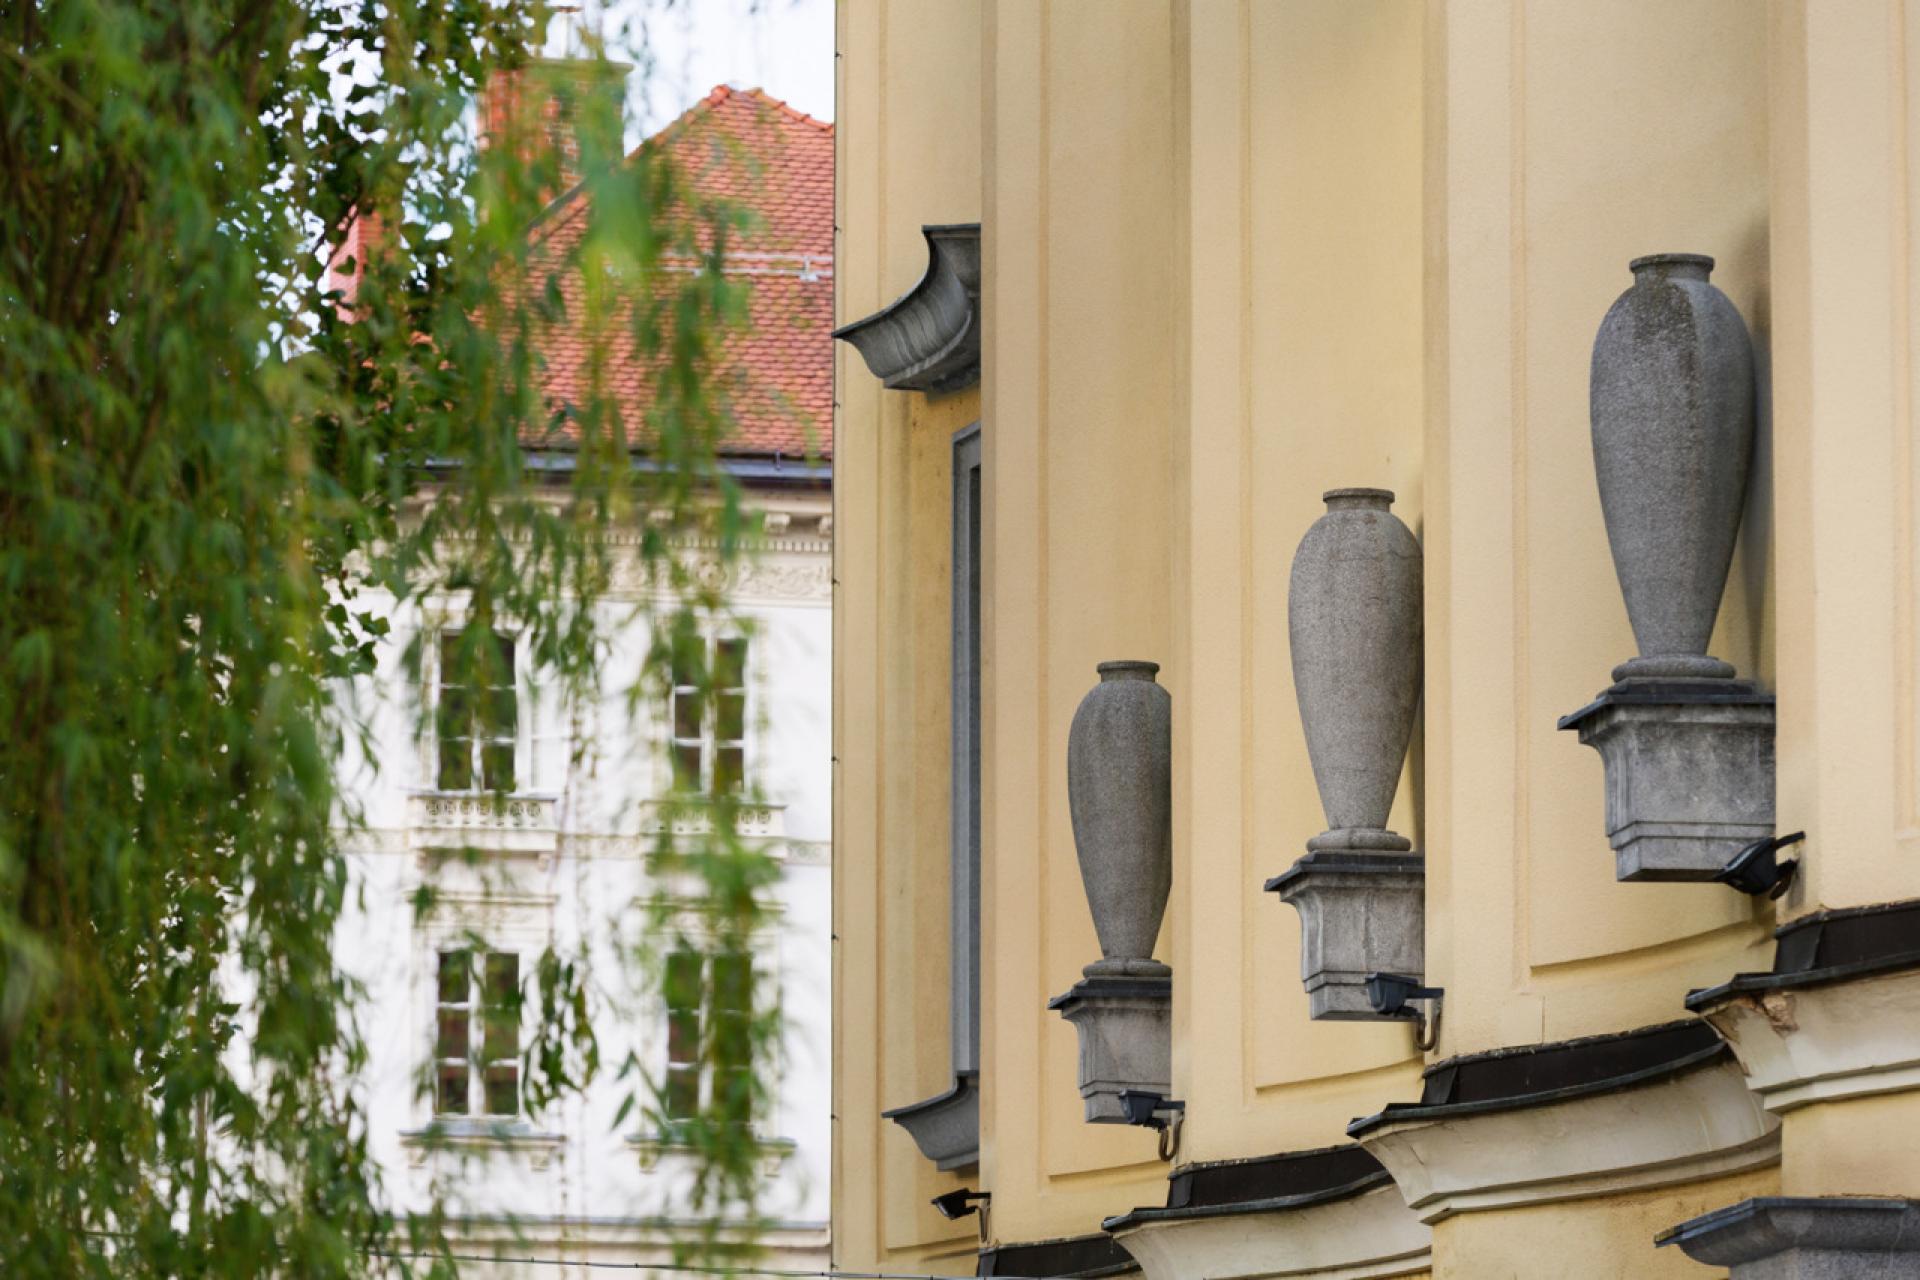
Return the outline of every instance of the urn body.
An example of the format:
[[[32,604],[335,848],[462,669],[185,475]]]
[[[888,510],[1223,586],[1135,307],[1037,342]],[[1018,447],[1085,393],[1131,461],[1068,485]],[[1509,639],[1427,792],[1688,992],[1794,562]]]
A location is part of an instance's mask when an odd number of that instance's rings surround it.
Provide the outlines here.
[[[1070,811],[1081,876],[1104,960],[1088,972],[1165,971],[1150,958],[1163,918],[1171,882],[1171,704],[1169,694],[1153,680],[1159,666],[1149,662],[1109,662],[1098,665],[1101,680],[1081,701],[1070,727],[1067,761]]]
[[[1409,530],[1389,509],[1394,495],[1378,489],[1336,489],[1324,495],[1328,509],[1309,529],[1293,558],[1289,594],[1289,630],[1294,681],[1310,759],[1329,829],[1308,848],[1405,851],[1410,843],[1385,828],[1414,723],[1422,675],[1422,572],[1420,547]]]
[[[1708,278],[1714,260],[1699,255],[1659,254],[1633,261],[1634,284],[1615,301],[1600,325],[1593,348],[1590,387],[1591,430],[1600,499],[1614,564],[1640,656],[1615,672],[1616,679],[1732,677],[1733,668],[1705,655],[1732,558],[1747,486],[1754,440],[1754,368],[1750,337],[1736,307]]]

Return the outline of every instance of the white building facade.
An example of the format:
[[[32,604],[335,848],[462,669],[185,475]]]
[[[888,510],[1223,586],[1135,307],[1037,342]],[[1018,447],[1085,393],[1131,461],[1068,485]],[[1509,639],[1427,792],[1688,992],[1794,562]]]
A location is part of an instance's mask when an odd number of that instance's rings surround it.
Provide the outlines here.
[[[651,904],[676,897],[652,863],[676,766],[744,780],[740,835],[767,847],[780,868],[769,924],[751,946],[757,1000],[778,1000],[782,1030],[777,1084],[750,1123],[766,1150],[759,1239],[768,1267],[824,1268],[827,1256],[830,1065],[830,499],[824,466],[798,467],[799,482],[747,487],[766,534],[746,560],[726,570],[732,615],[707,638],[723,683],[739,680],[704,721],[629,695],[647,658],[649,606],[636,546],[616,547],[615,588],[598,607],[612,639],[603,687],[589,705],[568,708],[505,627],[496,630],[512,685],[478,691],[447,687],[437,666],[440,646],[460,643],[467,620],[457,599],[395,609],[377,672],[356,689],[373,729],[370,752],[350,751],[342,787],[364,818],[342,841],[354,885],[339,944],[344,969],[365,984],[362,1024],[370,1147],[396,1210],[424,1214],[439,1197],[453,1219],[448,1234],[476,1274],[570,1275],[563,1262],[666,1262],[688,1230],[689,1151],[646,1119],[647,1075],[691,1107],[717,1085],[686,1047],[703,1020],[726,1016],[731,962],[686,948],[662,959],[696,995],[674,999],[636,964]],[[586,962],[601,1069],[587,1089],[542,1109],[527,1103],[519,1063],[538,1004],[536,961],[547,950]],[[507,984],[518,985],[525,1011],[515,1026],[497,997]],[[421,670],[411,674],[402,654],[420,638]]]

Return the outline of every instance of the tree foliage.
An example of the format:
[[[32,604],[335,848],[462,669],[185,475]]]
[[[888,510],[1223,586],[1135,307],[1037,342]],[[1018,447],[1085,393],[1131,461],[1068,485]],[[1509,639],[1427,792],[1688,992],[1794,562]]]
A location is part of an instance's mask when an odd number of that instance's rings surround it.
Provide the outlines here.
[[[575,103],[594,221],[579,250],[556,262],[531,253],[526,231],[561,182],[552,156],[513,141],[477,148],[471,106],[491,70],[524,66],[547,14],[520,0],[29,0],[0,4],[0,743],[0,1232],[10,1275],[340,1275],[449,1266],[436,1215],[398,1219],[379,1191],[355,1075],[367,1059],[332,939],[352,894],[338,842],[355,817],[336,788],[335,763],[362,725],[340,691],[373,665],[387,625],[364,592],[461,599],[474,619],[510,624],[559,689],[581,697],[608,675],[595,603],[608,588],[607,529],[653,512],[643,550],[659,581],[656,654],[726,607],[671,541],[675,528],[718,530],[722,558],[739,552],[740,502],[715,460],[727,415],[708,375],[742,299],[720,270],[661,273],[663,256],[716,264],[740,215],[682,191],[666,159],[643,152],[622,165],[618,103],[592,94]],[[542,394],[540,334],[566,304],[558,279],[574,272],[598,353],[624,343],[657,373],[642,413],[590,376],[580,401],[556,407]],[[525,1067],[530,1098],[576,1089],[595,1068],[588,989],[571,957],[544,957]],[[732,836],[731,802],[719,801],[715,838],[670,852],[701,887],[721,946],[744,947],[758,925],[767,863]],[[695,1123],[698,1211],[752,1213],[756,1152],[738,1126],[717,1115]],[[320,268],[328,245],[374,214],[387,233],[347,301]],[[530,467],[535,452],[564,447],[567,469]],[[636,697],[658,689],[665,659],[651,661]],[[756,1052],[766,1053],[776,1026],[756,1019]]]

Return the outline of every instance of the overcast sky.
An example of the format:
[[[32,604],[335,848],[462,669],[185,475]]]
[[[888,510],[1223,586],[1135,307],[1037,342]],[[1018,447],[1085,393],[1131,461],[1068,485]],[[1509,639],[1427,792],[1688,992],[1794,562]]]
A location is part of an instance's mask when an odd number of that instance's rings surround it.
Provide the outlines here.
[[[642,65],[641,38],[652,47],[652,74],[632,76],[633,108],[643,134],[654,132],[723,82],[742,89],[757,87],[822,121],[834,118],[834,0],[611,0],[601,9],[611,57]],[[552,53],[564,52],[564,30],[569,22],[593,23],[596,10],[591,6],[580,19],[558,19]]]

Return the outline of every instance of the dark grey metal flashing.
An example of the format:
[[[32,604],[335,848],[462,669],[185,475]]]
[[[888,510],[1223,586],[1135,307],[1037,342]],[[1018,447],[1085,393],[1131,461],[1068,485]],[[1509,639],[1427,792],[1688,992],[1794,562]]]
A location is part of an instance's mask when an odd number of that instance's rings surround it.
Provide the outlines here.
[[[1380,1113],[1352,1121],[1347,1134],[1356,1138],[1386,1125],[1411,1120],[1431,1120],[1548,1105],[1586,1096],[1602,1095],[1662,1080],[1714,1063],[1731,1052],[1707,1023],[1690,1019],[1636,1030],[1541,1045],[1510,1048],[1444,1060],[1425,1068],[1420,1102],[1388,1104]]]
[[[1117,1240],[1104,1233],[1034,1242],[1001,1245],[979,1251],[975,1274],[980,1277],[1073,1277],[1085,1280],[1139,1271],[1139,1265]]]
[[[1906,1198],[1850,1197],[1759,1197],[1697,1217],[1656,1236],[1658,1246],[1678,1245],[1689,1258],[1707,1265],[1730,1267],[1734,1280],[1837,1280],[1841,1277],[1874,1276],[1893,1280],[1920,1276],[1920,1202]]]
[[[1685,1002],[1688,1009],[1698,1011],[1717,1006],[1738,995],[1813,986],[1920,967],[1920,899],[1864,907],[1839,909],[1808,914],[1775,930],[1776,954],[1771,971],[1738,974],[1724,984],[1691,992]]]
[[[951,1089],[931,1098],[881,1112],[882,1118],[891,1120],[907,1131],[925,1157],[933,1161],[941,1171],[950,1171],[974,1165],[978,1162],[979,1108],[978,1076],[975,1071],[957,1074]]]
[[[850,343],[860,352],[871,372],[888,388],[940,393],[962,390],[980,380],[980,224],[927,225],[921,229],[929,245],[930,262],[925,274],[910,291],[882,310],[838,328],[832,336]]]
[[[1390,1175],[1373,1155],[1355,1143],[1249,1159],[1192,1164],[1170,1173],[1167,1206],[1139,1208],[1103,1221],[1103,1227],[1111,1233],[1150,1223],[1215,1218],[1284,1211],[1348,1198],[1390,1181]]]

